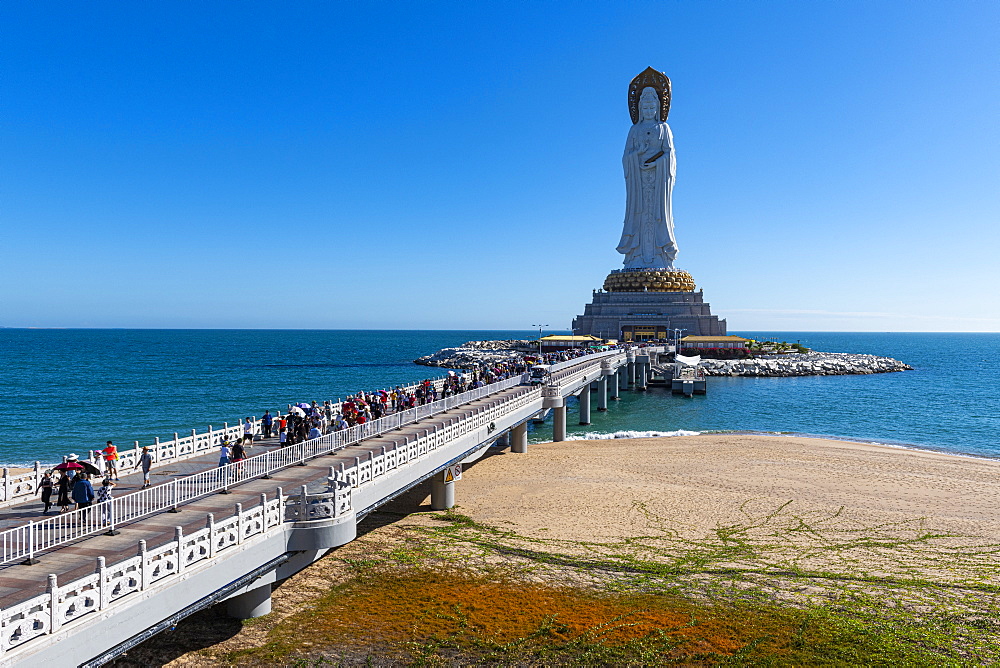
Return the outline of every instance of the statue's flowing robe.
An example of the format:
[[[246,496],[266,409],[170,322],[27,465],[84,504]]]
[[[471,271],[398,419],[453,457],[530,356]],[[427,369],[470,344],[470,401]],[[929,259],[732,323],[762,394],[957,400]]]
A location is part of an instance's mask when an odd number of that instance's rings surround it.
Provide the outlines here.
[[[645,140],[641,135],[643,123],[635,123],[629,131],[623,161],[627,197],[623,231],[617,251],[625,255],[625,268],[671,268],[677,251],[672,214],[672,192],[676,171],[676,164],[671,130],[666,122],[655,123],[656,132],[650,138],[650,148],[644,152],[635,150]],[[661,150],[665,154],[655,161],[654,173],[653,196],[648,212],[644,206],[642,192],[642,170],[640,164]]]

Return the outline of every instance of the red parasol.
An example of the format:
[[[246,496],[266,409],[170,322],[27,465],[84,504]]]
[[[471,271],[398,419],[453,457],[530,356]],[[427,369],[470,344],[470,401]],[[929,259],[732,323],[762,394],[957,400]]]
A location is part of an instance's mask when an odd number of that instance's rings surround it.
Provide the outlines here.
[[[55,470],[79,470],[84,469],[84,466],[77,462],[70,461],[58,465],[52,468]]]

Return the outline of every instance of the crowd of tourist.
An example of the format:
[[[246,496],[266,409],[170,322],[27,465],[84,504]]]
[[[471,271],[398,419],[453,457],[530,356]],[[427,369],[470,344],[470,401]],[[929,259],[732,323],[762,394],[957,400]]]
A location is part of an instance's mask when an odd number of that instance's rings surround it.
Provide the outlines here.
[[[447,377],[434,381],[426,379],[413,386],[359,392],[346,398],[337,407],[330,401],[297,404],[286,414],[271,415],[268,409],[262,418],[259,435],[266,440],[277,436],[280,446],[284,447],[359,425],[524,374],[534,365],[564,362],[592,353],[589,349],[578,348],[523,356],[511,360],[479,364],[478,368],[449,373]],[[46,515],[55,504],[63,514],[74,507],[84,510],[111,500],[112,490],[119,479],[117,447],[110,440],[104,448],[96,452],[93,461],[80,462],[77,455],[71,454],[64,463],[43,474],[36,491],[41,497]],[[243,436],[233,443],[225,436],[220,446],[219,467],[247,459],[256,434],[254,421],[247,416],[243,423]],[[144,446],[133,470],[143,469],[143,488],[150,486],[150,472],[155,459],[149,448]],[[102,513],[103,522],[110,523],[109,505]],[[96,491],[91,480],[101,481]]]
[[[426,379],[413,386],[369,391],[361,391],[346,398],[337,406],[329,401],[296,404],[287,415],[281,415],[270,421],[262,420],[262,435],[267,439],[276,429],[280,445],[291,445],[299,442],[373,421],[389,415],[402,412],[493,383],[524,374],[529,365],[522,360],[517,362],[504,362],[488,365],[461,373],[452,372],[446,377],[437,381]]]

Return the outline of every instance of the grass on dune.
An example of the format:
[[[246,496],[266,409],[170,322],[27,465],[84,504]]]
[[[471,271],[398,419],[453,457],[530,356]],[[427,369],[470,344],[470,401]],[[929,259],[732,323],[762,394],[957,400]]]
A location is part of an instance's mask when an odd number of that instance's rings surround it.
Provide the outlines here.
[[[912,666],[981,665],[1000,661],[997,572],[999,546],[935,532],[919,521],[856,527],[839,515],[795,514],[789,505],[756,514],[748,503],[740,522],[719,526],[707,535],[694,539],[639,505],[635,509],[648,517],[649,533],[618,541],[574,541],[528,537],[451,512],[436,514],[430,526],[409,528],[395,545],[351,557],[352,579],[273,628],[263,646],[230,654],[233,665],[249,662],[277,665],[445,665],[832,665]]]

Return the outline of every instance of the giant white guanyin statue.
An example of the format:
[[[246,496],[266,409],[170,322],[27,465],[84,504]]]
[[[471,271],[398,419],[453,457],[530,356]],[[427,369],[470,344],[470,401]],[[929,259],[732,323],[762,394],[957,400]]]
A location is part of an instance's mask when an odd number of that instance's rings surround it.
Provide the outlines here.
[[[629,107],[633,124],[629,131],[623,158],[627,197],[623,231],[617,251],[625,255],[624,265],[625,269],[671,269],[678,250],[675,238],[672,214],[672,193],[676,172],[676,162],[671,131],[666,121],[670,103],[670,79],[650,67],[631,81],[629,92]]]

